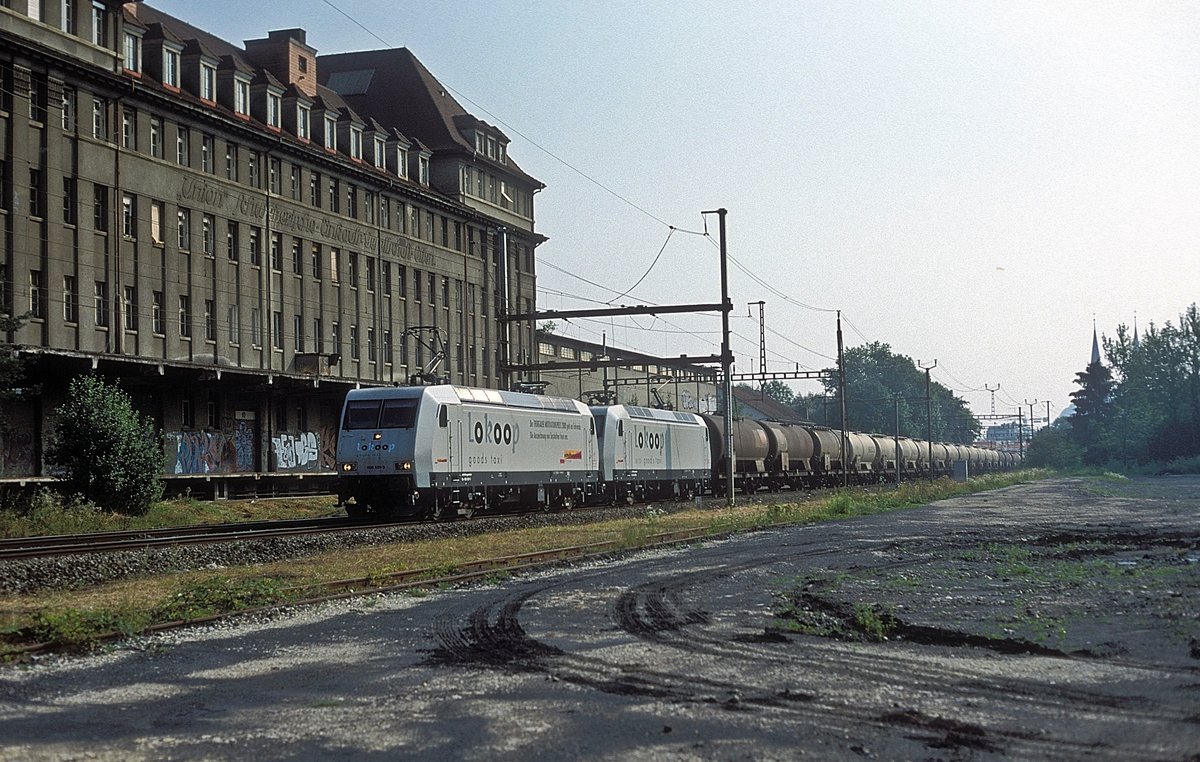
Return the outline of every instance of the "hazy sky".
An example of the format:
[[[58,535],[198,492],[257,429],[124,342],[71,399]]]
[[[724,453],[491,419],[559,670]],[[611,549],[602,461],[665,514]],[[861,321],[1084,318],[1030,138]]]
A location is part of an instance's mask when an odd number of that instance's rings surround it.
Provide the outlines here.
[[[843,310],[847,346],[878,340],[924,364],[939,360],[932,376],[987,414],[990,396],[982,386],[1001,384],[996,410],[1012,413],[1014,402],[1049,399],[1057,416],[1089,358],[1093,314],[1103,334],[1121,324],[1173,321],[1200,293],[1200,4],[1192,2],[711,2],[472,2],[151,0],[151,4],[234,42],[260,37],[273,28],[304,27],[311,45],[325,53],[385,47],[337,11],[355,17],[391,46],[407,46],[474,114],[507,132],[513,159],[548,186],[536,198],[537,227],[550,240],[539,248],[539,307],[571,309],[607,301],[637,283],[661,249],[661,259],[624,304],[719,302],[716,217],[709,218],[707,240],[700,211],[726,207],[737,373],[758,370],[758,308],[747,318],[747,302],[766,300],[768,370],[827,368],[836,348],[834,309]],[[678,315],[560,322],[561,333],[657,353],[717,353],[719,316]],[[816,382],[799,382],[794,389],[815,392]]]

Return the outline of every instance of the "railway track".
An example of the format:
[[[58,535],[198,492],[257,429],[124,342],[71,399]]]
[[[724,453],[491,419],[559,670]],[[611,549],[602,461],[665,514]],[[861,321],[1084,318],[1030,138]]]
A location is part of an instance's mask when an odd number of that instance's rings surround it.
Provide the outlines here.
[[[85,553],[106,552],[194,544],[227,542],[242,539],[256,539],[327,532],[404,523],[412,520],[386,521],[365,521],[336,516],[312,519],[294,519],[183,526],[162,528],[0,539],[0,561]]]

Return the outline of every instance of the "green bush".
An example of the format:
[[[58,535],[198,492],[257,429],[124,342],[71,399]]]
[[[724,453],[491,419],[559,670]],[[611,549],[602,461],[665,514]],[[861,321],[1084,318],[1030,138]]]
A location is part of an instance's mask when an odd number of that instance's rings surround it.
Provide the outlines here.
[[[68,493],[78,493],[106,510],[133,515],[143,515],[162,495],[161,475],[164,463],[164,456],[152,423],[133,410],[129,397],[117,387],[94,375],[75,378],[69,386],[67,400],[58,410],[58,425],[47,452],[47,460],[53,466],[59,468]]]

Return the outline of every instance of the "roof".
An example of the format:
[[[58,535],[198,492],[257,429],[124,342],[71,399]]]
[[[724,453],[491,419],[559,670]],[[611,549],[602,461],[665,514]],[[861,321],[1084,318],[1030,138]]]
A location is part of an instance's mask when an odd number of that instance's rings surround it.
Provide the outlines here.
[[[471,124],[479,123],[406,47],[380,50],[321,55],[317,59],[318,80],[321,84],[336,91],[360,114],[369,115],[384,124],[397,125],[407,136],[416,137],[433,151],[468,153],[538,187],[543,184],[526,173],[510,158],[503,164],[475,154],[475,146],[462,135],[459,125],[466,120]],[[394,96],[401,91],[406,97],[400,100]]]
[[[763,419],[791,422],[800,422],[805,419],[795,410],[767,395],[763,395],[761,391],[746,386],[733,386],[733,396],[743,407],[750,408],[759,413]]]

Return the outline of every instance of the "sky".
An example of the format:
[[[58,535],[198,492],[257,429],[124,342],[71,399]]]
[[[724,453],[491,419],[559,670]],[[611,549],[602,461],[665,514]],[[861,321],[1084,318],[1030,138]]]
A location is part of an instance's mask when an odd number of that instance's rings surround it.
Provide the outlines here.
[[[759,371],[758,308],[748,304],[765,300],[768,371],[822,369],[836,357],[836,310],[841,310],[846,347],[876,340],[926,366],[937,360],[932,379],[952,389],[979,414],[1016,412],[1016,405],[1037,400],[1036,415],[1060,414],[1090,356],[1093,326],[1110,337],[1119,324],[1163,325],[1200,298],[1200,4],[1190,2],[1025,1],[725,2],[657,0],[594,2],[432,0],[400,5],[388,0],[205,0],[152,0],[150,4],[233,42],[262,37],[271,29],[302,27],[319,54],[407,46],[470,112],[507,133],[511,158],[548,186],[535,197],[537,230],[550,239],[538,248],[539,308],[564,310],[614,304],[717,303],[720,299],[717,218],[702,211],[726,208],[735,373]],[[666,356],[719,354],[719,313],[557,321],[559,333]],[[817,381],[799,381],[796,392],[820,391]]]

